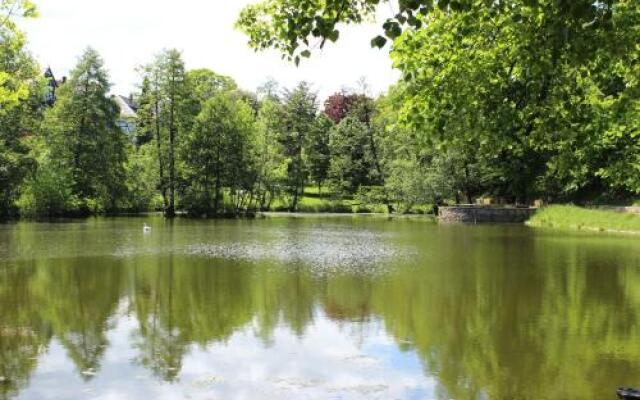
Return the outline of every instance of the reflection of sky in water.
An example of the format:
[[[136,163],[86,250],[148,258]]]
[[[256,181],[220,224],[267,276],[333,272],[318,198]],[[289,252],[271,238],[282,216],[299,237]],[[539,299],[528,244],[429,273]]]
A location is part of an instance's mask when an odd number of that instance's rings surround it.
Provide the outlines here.
[[[69,224],[20,224],[0,226],[0,336],[0,376],[10,377],[3,385],[18,399],[402,399],[607,399],[618,384],[638,385],[640,349],[640,261],[637,240],[595,235],[537,232],[521,226],[450,226],[378,219],[273,219],[250,221],[207,221],[115,218],[90,220]],[[144,220],[154,227],[149,235],[141,231]],[[44,349],[37,363],[32,358],[39,347]],[[95,372],[84,368],[97,365]]]
[[[69,359],[63,347],[54,339],[47,353],[42,355],[38,368],[31,378],[29,387],[20,392],[19,399],[54,399],[79,398],[97,400],[156,399],[354,399],[423,399],[434,398],[435,380],[425,377],[417,355],[412,352],[399,352],[393,341],[386,336],[379,321],[362,324],[337,324],[325,318],[318,318],[313,326],[309,327],[303,337],[296,336],[288,328],[280,327],[275,330],[271,344],[266,345],[255,337],[252,327],[237,331],[226,342],[209,345],[205,348],[193,345],[183,361],[183,367],[175,383],[165,383],[157,380],[145,369],[136,365],[137,350],[131,347],[131,337],[137,326],[136,319],[123,315],[108,334],[109,346],[101,366],[94,377],[86,382]],[[363,330],[367,330],[365,336],[358,335]]]

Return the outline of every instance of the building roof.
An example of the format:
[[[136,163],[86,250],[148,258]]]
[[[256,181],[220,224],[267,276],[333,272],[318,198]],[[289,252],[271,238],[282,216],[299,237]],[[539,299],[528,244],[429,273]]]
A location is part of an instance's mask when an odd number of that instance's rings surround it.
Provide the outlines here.
[[[137,118],[137,108],[130,98],[124,96],[116,95],[112,96],[120,108],[120,113],[121,117],[126,118]]]

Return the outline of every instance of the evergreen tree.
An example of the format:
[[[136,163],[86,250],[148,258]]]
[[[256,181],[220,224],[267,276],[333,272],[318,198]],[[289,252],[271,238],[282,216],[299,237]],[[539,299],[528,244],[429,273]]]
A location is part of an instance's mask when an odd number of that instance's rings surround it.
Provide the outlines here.
[[[178,148],[183,135],[190,130],[195,111],[189,107],[194,104],[194,98],[190,94],[183,60],[179,51],[173,49],[164,51],[156,56],[154,62],[146,66],[143,71],[142,92],[140,98],[140,119],[143,131],[147,134],[153,136],[158,167],[158,187],[163,199],[163,209],[165,216],[170,218],[175,216],[176,204],[176,193],[180,179],[179,172]]]
[[[58,90],[58,98],[54,108],[47,112],[44,126],[47,132],[48,143],[52,150],[51,156],[59,161],[62,166],[70,171],[73,192],[81,201],[81,211],[114,210],[117,206],[117,200],[125,193],[124,172],[126,137],[116,124],[119,113],[118,105],[108,96],[110,85],[102,59],[94,49],[88,48],[81,57],[77,65],[73,70],[67,83]]]
[[[283,108],[282,123],[279,141],[282,147],[286,162],[287,177],[285,185],[287,194],[291,199],[289,207],[291,211],[296,211],[300,197],[303,193],[308,171],[304,151],[304,147],[307,134],[314,128],[317,112],[316,95],[311,92],[307,83],[301,82],[293,91],[285,93],[285,102]]]
[[[372,167],[372,160],[368,134],[369,130],[367,125],[354,116],[348,116],[332,129],[330,135],[330,149],[332,156],[329,174],[334,184],[339,191],[351,194],[355,193],[361,186],[367,186],[369,183],[369,178]]]
[[[306,150],[309,168],[309,178],[314,181],[318,188],[319,196],[321,193],[323,184],[328,178],[331,159],[330,152],[330,134],[333,124],[329,118],[324,115],[319,115],[316,120],[315,124],[308,134],[307,143],[307,150]]]
[[[160,79],[161,71],[159,61],[145,67],[143,71],[143,80],[141,89],[140,102],[138,113],[140,134],[144,136],[148,136],[152,137],[152,142],[155,148],[155,156],[157,163],[158,179],[156,185],[162,197],[162,208],[165,212],[168,207],[167,187],[165,167],[166,159],[164,149],[164,138],[160,110],[160,105],[162,100]]]
[[[274,198],[279,195],[280,187],[285,184],[287,175],[282,148],[278,141],[281,132],[282,112],[283,105],[275,95],[272,87],[261,102],[260,109],[257,116],[255,145],[256,165],[258,169],[257,192],[259,207],[262,209],[269,209]]]
[[[162,117],[168,133],[167,160],[168,172],[168,204],[164,214],[170,218],[175,216],[176,190],[178,177],[176,167],[177,146],[182,134],[188,131],[190,126],[187,110],[188,95],[184,62],[179,51],[172,49],[164,52],[158,60],[161,67],[161,89],[163,100],[161,111]]]

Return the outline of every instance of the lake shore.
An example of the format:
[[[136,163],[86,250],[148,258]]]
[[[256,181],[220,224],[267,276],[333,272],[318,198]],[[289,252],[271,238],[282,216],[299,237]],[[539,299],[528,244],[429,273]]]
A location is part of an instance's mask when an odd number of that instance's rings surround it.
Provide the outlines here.
[[[620,212],[596,209],[589,209],[575,206],[565,205],[555,205],[543,208],[536,213],[526,224],[532,227],[540,227],[579,230],[597,232],[629,234],[637,235],[640,234],[640,216],[632,213]]]

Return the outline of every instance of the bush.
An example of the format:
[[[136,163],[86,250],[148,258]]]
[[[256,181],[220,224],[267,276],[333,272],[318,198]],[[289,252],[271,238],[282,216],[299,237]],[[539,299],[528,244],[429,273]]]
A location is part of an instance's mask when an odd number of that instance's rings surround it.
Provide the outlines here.
[[[72,193],[72,181],[70,175],[64,168],[61,168],[46,157],[40,164],[35,173],[25,181],[20,197],[17,202],[21,215],[29,217],[50,217],[78,213],[81,208],[81,202]]]
[[[327,200],[326,201],[314,202],[310,203],[304,202],[299,203],[298,212],[323,213],[352,213],[352,206],[341,201],[337,200],[333,201]]]

